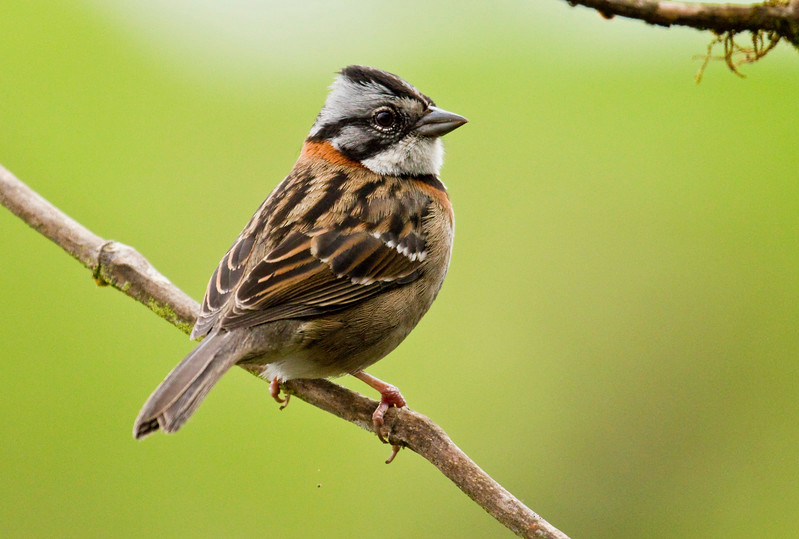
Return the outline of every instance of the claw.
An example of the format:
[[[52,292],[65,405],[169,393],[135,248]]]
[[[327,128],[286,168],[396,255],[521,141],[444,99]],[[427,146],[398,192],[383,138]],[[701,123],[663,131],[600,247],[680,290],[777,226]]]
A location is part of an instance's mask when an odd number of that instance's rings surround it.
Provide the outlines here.
[[[269,388],[270,394],[274,400],[281,404],[279,409],[282,410],[288,405],[291,396],[287,393],[285,399],[280,397],[280,383],[277,377],[274,377],[270,382]]]
[[[380,403],[372,415],[373,425],[374,431],[383,443],[389,443],[386,438],[388,433],[384,431],[384,414],[392,405],[400,408],[406,406],[406,401],[400,392],[397,387],[382,381],[364,372],[358,372],[353,375],[363,381],[371,387],[379,391],[381,395],[381,399]],[[399,446],[391,446],[395,449],[388,461],[389,462],[394,458],[399,450]]]
[[[384,463],[389,464],[392,462],[399,452],[401,448],[401,446],[397,445],[392,445],[392,452],[388,459]]]
[[[384,425],[384,415],[390,406],[381,399],[380,403],[372,415],[373,427],[374,430],[381,442],[388,443],[388,442],[383,433]]]
[[[289,403],[291,394],[286,394],[284,401],[279,408],[281,411],[287,407]]]

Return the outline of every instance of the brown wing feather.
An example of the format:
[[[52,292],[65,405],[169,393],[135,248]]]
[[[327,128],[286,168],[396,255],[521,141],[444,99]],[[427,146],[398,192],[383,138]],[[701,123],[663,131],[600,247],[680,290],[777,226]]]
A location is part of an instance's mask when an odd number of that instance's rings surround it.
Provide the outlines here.
[[[236,287],[240,282],[244,274],[245,268],[253,249],[255,238],[253,234],[239,237],[219,263],[208,283],[205,295],[201,307],[201,312],[191,334],[192,339],[207,334],[216,322],[223,307]]]
[[[253,325],[281,319],[315,316],[349,307],[376,294],[386,287],[398,286],[418,278],[421,261],[412,259],[367,232],[344,232],[333,230],[304,233],[305,241],[300,249],[296,237],[290,236],[286,241],[290,246],[281,244],[253,269],[242,282],[236,293],[235,306],[220,322],[222,328],[232,328]],[[275,253],[291,253],[291,256],[275,256]]]
[[[214,327],[227,329],[250,326],[280,319],[310,317],[346,308],[373,296],[387,287],[400,286],[419,278],[425,254],[425,237],[421,226],[432,202],[421,190],[405,188],[404,179],[338,172],[319,175],[309,170],[296,169],[266,200],[220,263],[210,281],[203,301],[201,315],[192,333],[193,337],[204,335]]]

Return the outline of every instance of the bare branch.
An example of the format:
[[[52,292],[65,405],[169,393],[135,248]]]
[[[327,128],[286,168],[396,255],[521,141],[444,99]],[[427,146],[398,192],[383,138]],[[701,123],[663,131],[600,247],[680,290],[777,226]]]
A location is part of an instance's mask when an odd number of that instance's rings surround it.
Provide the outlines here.
[[[571,5],[582,5],[596,10],[607,19],[617,15],[642,20],[650,24],[668,27],[672,25],[686,26],[702,30],[711,30],[718,34],[729,32],[757,31],[774,32],[799,47],[799,0],[773,0],[751,5],[715,4],[649,0],[565,0]]]
[[[131,247],[102,239],[63,213],[24,184],[0,165],[0,203],[35,229],[53,241],[91,270],[98,284],[108,284],[137,300],[185,332],[189,333],[198,313],[198,304],[167,280],[141,255]],[[385,416],[385,425],[390,429],[389,442],[408,447],[433,464],[464,492],[506,527],[521,537],[555,539],[569,538],[523,504],[481,469],[455,445],[442,429],[425,416],[406,409],[390,409]],[[308,403],[373,432],[371,415],[378,403],[326,380],[294,380],[284,384],[287,390]]]
[[[110,285],[140,302],[186,333],[190,333],[198,312],[198,304],[174,285],[154,268],[142,255],[132,248],[121,243],[102,239],[72,219],[28,187],[0,165],[0,203],[36,230],[54,242],[92,271],[98,285]]]

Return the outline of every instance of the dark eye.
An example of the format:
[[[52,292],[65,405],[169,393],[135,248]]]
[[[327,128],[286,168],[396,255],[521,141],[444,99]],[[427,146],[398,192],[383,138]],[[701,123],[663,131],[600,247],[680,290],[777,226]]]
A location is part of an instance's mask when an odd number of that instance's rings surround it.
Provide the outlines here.
[[[374,114],[374,120],[377,125],[384,128],[389,128],[394,124],[396,117],[394,112],[390,109],[381,109]]]

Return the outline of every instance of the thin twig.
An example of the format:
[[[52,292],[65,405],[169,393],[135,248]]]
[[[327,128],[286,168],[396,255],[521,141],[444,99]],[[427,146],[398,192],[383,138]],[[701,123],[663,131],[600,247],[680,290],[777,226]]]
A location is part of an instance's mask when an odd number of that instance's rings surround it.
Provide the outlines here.
[[[653,0],[565,0],[571,5],[582,5],[594,9],[607,18],[618,16],[642,20],[650,24],[668,27],[672,25],[686,26],[702,30],[711,30],[719,34],[727,32],[759,31],[774,32],[799,47],[799,1],[791,0],[791,2],[774,0],[752,5],[715,4]]]
[[[24,184],[0,165],[0,203],[35,229],[53,241],[91,270],[98,284],[108,284],[140,302],[186,333],[191,330],[199,309],[197,303],[181,291],[162,275],[135,249],[117,242],[104,240],[70,218]],[[425,416],[406,409],[391,409],[386,413],[385,424],[390,430],[389,443],[408,447],[433,464],[464,492],[506,527],[521,537],[555,539],[569,538],[523,504],[481,469],[453,443],[443,430]],[[301,399],[369,431],[373,431],[371,416],[377,402],[325,380],[294,380],[284,384],[287,390]]]

